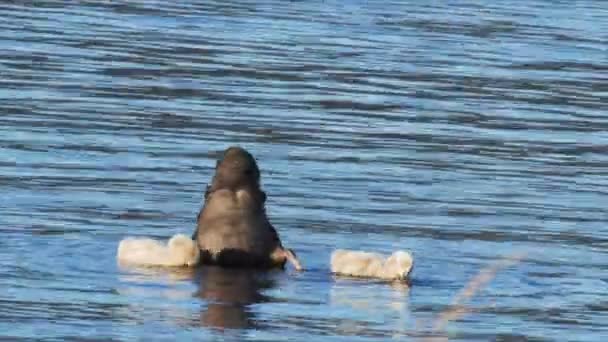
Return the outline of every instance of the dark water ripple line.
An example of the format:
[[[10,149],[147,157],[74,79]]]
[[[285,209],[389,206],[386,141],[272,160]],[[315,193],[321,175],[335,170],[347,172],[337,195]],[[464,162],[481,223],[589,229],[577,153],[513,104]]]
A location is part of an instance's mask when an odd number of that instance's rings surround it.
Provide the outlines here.
[[[42,320],[51,320],[72,321],[72,324],[97,319],[107,320],[128,321],[129,317],[119,312],[122,305],[90,302],[82,303],[32,301],[18,301],[14,300],[0,299],[0,307],[3,313],[0,317],[0,320],[9,322],[17,320],[21,321],[25,320],[33,321],[32,323]]]

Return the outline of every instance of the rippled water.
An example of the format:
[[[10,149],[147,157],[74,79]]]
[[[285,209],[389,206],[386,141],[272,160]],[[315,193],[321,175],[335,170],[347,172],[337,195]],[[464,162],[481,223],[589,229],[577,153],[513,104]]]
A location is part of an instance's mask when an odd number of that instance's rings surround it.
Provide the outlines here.
[[[519,251],[529,253],[522,263],[504,270],[472,300],[470,314],[448,325],[447,334],[452,340],[554,340],[599,341],[608,334],[608,253],[608,180],[608,6],[602,1],[238,1],[80,1],[3,2],[0,6],[0,276],[0,335],[9,339],[147,339],[355,340],[416,339],[470,279],[489,262]],[[206,268],[196,271],[119,269],[115,260],[116,245],[124,237],[134,235],[162,238],[191,231],[218,152],[233,144],[245,146],[257,157],[268,196],[268,211],[285,244],[296,249],[308,271],[250,272]],[[389,252],[396,249],[412,249],[417,262],[411,289],[371,281],[334,278],[329,272],[329,254],[337,247]]]

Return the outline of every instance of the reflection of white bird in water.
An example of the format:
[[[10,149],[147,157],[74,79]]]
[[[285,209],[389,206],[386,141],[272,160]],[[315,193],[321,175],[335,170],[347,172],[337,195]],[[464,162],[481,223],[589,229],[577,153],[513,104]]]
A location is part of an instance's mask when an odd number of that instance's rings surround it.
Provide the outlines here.
[[[380,254],[368,252],[348,250],[337,250],[332,253],[331,260],[331,271],[336,274],[359,277],[365,277],[378,278],[386,280],[406,280],[413,268],[413,257],[409,252],[401,251],[396,251],[387,258]]]
[[[183,234],[177,234],[172,237],[166,245],[159,241],[148,238],[127,238],[121,241],[118,247],[117,256],[118,261],[123,264],[146,266],[194,266],[199,262],[200,252],[196,242],[189,237]]]

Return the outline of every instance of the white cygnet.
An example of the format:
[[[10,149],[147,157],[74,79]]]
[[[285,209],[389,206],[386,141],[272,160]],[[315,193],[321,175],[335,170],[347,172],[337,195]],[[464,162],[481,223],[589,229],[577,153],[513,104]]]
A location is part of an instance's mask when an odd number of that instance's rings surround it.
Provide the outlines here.
[[[193,266],[198,263],[200,256],[200,251],[196,242],[189,237],[183,234],[176,234],[170,239],[166,245],[159,241],[148,238],[127,238],[122,240],[118,246],[117,257],[118,261],[123,264],[146,266]]]
[[[349,250],[337,250],[332,253],[331,260],[331,271],[336,274],[359,277],[366,277],[377,278],[387,280],[404,280],[409,276],[413,268],[413,258],[410,252],[402,251],[396,251],[387,258],[381,254],[368,252]]]

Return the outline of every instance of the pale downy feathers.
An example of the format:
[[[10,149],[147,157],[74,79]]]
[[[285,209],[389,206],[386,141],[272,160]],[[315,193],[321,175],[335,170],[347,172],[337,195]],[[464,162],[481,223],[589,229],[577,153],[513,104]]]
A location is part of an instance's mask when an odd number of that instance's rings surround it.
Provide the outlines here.
[[[119,263],[123,264],[145,266],[193,266],[198,263],[200,256],[200,252],[196,242],[189,237],[183,234],[176,234],[170,239],[166,245],[160,241],[148,238],[127,238],[122,240],[118,246],[117,257]]]
[[[402,280],[408,277],[413,268],[413,258],[410,252],[402,251],[397,251],[390,255],[388,258],[382,255],[377,253],[349,250],[337,250],[332,253],[331,260],[331,271],[336,274],[359,277],[366,277],[377,278],[387,280]]]

